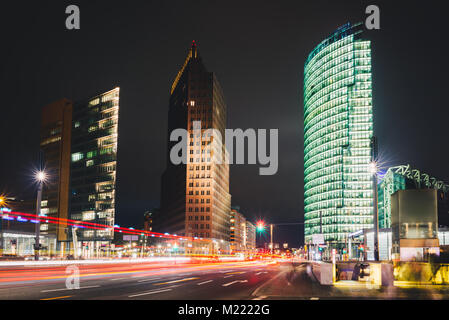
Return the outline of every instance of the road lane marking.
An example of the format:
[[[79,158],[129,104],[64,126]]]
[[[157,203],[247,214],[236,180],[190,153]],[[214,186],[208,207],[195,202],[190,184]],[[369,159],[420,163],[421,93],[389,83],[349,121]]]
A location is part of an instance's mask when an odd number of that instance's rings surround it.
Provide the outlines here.
[[[62,297],[57,297],[49,298],[39,299],[42,300],[50,300],[63,299],[68,298],[73,296],[60,296]]]
[[[190,277],[192,278],[188,278],[177,280],[176,280],[165,282],[154,284],[155,285],[159,285],[175,283],[181,282],[195,280],[200,278],[196,277]]]
[[[317,297],[311,297],[310,300],[319,300],[319,298]]]
[[[261,297],[257,297],[251,300],[263,300],[269,296],[259,296]]]
[[[96,288],[101,286],[98,285],[94,285],[96,286],[89,286],[81,287],[77,289],[66,288],[58,289],[42,290],[41,293],[50,292],[60,291],[73,290],[83,289],[92,288]]]
[[[247,273],[245,271],[241,271],[239,272],[231,272],[226,274],[242,274]]]
[[[159,290],[155,290],[143,293],[127,296],[131,298],[134,297],[146,295],[155,294],[165,292],[171,291],[173,289],[161,289]]]
[[[249,281],[247,280],[235,280],[237,281],[233,281],[229,283],[225,284],[221,285],[225,287],[226,287],[231,285],[235,283],[244,283]]]
[[[128,277],[124,277],[122,278],[118,278],[110,279],[110,281],[115,281],[119,280],[130,279]]]
[[[136,281],[138,282],[141,283],[139,282],[143,282],[156,281],[161,279],[163,278],[155,278],[151,279],[147,279]]]
[[[207,280],[209,281],[205,281],[197,284],[198,285],[202,285],[208,283],[213,282],[213,280]]]
[[[227,275],[229,276],[224,276],[224,278],[234,277],[232,276],[234,275]]]
[[[264,271],[266,272],[260,272],[256,273],[256,275],[265,274],[269,272]]]
[[[218,272],[222,273],[227,273],[235,271],[233,270],[225,270],[221,271]]]
[[[281,271],[274,277],[265,282],[257,288],[256,289],[251,295],[252,296],[258,296],[258,292],[264,288],[266,286],[270,284],[280,277],[286,273],[286,271]]]

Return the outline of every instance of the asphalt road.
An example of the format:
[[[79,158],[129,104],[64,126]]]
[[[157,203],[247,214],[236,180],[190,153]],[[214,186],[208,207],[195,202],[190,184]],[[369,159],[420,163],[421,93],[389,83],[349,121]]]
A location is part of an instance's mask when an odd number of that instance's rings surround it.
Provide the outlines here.
[[[192,265],[186,264],[177,265],[169,264],[156,265],[152,264],[102,265],[79,266],[79,289],[68,289],[66,285],[67,277],[73,274],[73,270],[66,274],[66,267],[59,266],[43,267],[18,267],[0,270],[0,299],[26,299],[30,300],[51,299],[74,299],[78,300],[91,299],[101,300],[126,299],[202,300],[215,299],[254,299],[259,297],[251,295],[263,284],[279,275],[282,271],[280,265],[266,262],[238,262],[236,263],[217,263]]]
[[[74,284],[70,277],[73,273],[72,266],[34,266],[0,267],[0,300],[139,300],[250,300],[299,299],[312,300],[335,299],[445,299],[449,296],[449,286],[424,286],[407,288],[401,287],[377,288],[351,283],[342,283],[332,286],[321,286],[311,274],[307,263],[301,263],[265,261],[252,261],[254,262],[186,263],[162,262],[158,263],[137,263],[77,265],[79,273],[79,289],[71,289],[70,284]]]

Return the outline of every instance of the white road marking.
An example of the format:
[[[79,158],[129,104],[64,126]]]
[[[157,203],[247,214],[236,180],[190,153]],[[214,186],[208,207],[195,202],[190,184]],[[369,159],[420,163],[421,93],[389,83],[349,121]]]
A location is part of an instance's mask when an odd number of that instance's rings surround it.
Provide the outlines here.
[[[251,300],[262,300],[268,297],[266,296],[262,296],[258,297]]]
[[[170,291],[173,289],[162,289],[158,290],[155,290],[143,293],[127,296],[131,298],[134,297],[146,295],[154,294]]]
[[[264,271],[266,272],[260,272],[256,273],[256,275],[268,273],[269,272]]]
[[[235,270],[224,270],[222,271],[218,271],[221,273],[233,272]]]
[[[137,278],[146,277],[149,275],[136,275],[134,276],[130,276],[133,278]]]
[[[317,297],[311,297],[310,300],[319,300],[319,298]]]
[[[187,278],[176,280],[165,282],[158,284],[159,285],[164,284],[168,284],[187,281],[198,279],[200,278],[196,277],[190,277],[192,278]]]
[[[226,287],[235,283],[244,283],[249,281],[247,280],[238,280],[225,284],[221,285],[225,287]]]
[[[110,281],[115,281],[119,280],[130,279],[126,277],[122,277],[124,278],[118,278],[110,279]]]
[[[150,279],[147,279],[136,281],[140,283],[141,282],[142,282],[157,281],[163,278],[154,278]]]
[[[77,289],[71,289],[67,288],[64,288],[60,289],[54,289],[46,290],[42,290],[41,293],[50,292],[60,291],[73,290],[79,290]],[[89,286],[81,287],[78,289],[83,289],[92,288],[101,287],[98,285],[94,285],[96,286]]]
[[[229,276],[224,276],[224,278],[233,277],[233,275],[227,275]]]
[[[208,283],[213,282],[213,280],[207,280],[209,281],[205,281],[197,284],[198,285],[202,285]]]

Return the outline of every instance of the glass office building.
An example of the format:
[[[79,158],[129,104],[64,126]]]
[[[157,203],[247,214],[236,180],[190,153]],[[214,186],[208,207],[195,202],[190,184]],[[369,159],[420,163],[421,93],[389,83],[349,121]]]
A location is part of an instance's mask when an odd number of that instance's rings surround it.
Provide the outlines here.
[[[305,239],[308,244],[314,234],[324,234],[324,240],[333,247],[343,247],[349,233],[373,227],[374,193],[373,174],[369,172],[373,154],[372,141],[373,133],[372,81],[371,64],[371,42],[360,38],[363,26],[362,24],[353,25],[348,23],[336,30],[333,34],[323,41],[310,53],[305,64],[304,73],[304,189]]]
[[[100,242],[113,240],[113,229],[115,214],[115,191],[118,135],[119,87],[112,90],[92,98],[84,102],[76,103],[73,110],[73,118],[70,175],[70,213],[71,219],[92,222],[110,226],[111,229],[96,230],[92,229],[82,229],[77,231],[79,241],[95,241]]]

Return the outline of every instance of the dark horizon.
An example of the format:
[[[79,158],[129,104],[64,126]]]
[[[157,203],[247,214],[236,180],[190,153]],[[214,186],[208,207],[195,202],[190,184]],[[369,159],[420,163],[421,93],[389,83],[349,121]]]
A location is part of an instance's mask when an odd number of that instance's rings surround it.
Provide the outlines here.
[[[1,135],[3,155],[0,170],[0,193],[31,199],[36,195],[31,179],[31,167],[38,162],[40,115],[43,106],[60,99],[82,100],[120,86],[120,106],[117,179],[116,225],[142,227],[144,211],[160,205],[160,178],[166,165],[167,116],[169,101],[169,89],[184,59],[192,41],[196,41],[203,60],[209,71],[216,73],[223,89],[228,111],[228,128],[243,128],[279,129],[279,170],[275,176],[258,176],[258,165],[230,165],[230,190],[233,206],[238,205],[249,221],[263,219],[269,223],[303,223],[303,67],[308,54],[334,30],[348,22],[365,21],[368,1],[347,1],[344,5],[329,1],[316,1],[306,4],[289,1],[262,3],[253,1],[218,3],[199,1],[193,5],[182,2],[167,3],[162,1],[104,6],[105,1],[82,1],[77,3],[81,11],[81,29],[74,31],[65,30],[65,7],[73,3],[44,1],[29,4],[26,12],[16,3],[5,4],[3,12],[8,13],[0,23],[5,45],[1,60],[3,99]],[[363,37],[372,41],[373,55],[374,134],[378,137],[380,156],[384,166],[407,164],[449,183],[449,171],[447,167],[448,148],[446,88],[449,65],[443,43],[446,27],[444,11],[422,6],[416,1],[393,3],[376,1],[381,11],[381,30],[364,32]],[[299,246],[304,238],[302,225],[276,227],[274,241]]]

